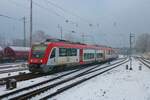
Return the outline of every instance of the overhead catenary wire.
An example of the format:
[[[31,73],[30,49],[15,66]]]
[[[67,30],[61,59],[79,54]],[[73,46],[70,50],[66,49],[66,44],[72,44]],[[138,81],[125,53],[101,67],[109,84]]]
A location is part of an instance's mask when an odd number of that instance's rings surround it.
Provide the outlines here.
[[[89,24],[90,25],[91,25],[90,21],[72,12],[65,9],[57,4],[52,2],[49,0],[44,0],[46,3],[51,5],[63,11],[64,12],[76,17],[80,19],[80,20],[85,22]]]
[[[59,5],[50,1],[51,0],[43,0],[48,4],[52,4],[50,5],[54,6],[59,9],[63,11],[64,12],[76,17],[77,18],[81,19],[80,20],[85,22],[89,24],[90,27],[92,25],[90,21],[72,12],[65,9]],[[40,4],[34,1],[33,0],[33,4],[43,9],[47,10],[47,11],[52,13],[56,15],[56,16],[63,17],[61,18],[65,19],[66,22],[68,22],[68,20],[67,18],[53,10],[54,9],[49,9],[44,6],[43,6]],[[9,0],[10,2],[14,4],[18,7],[18,4],[20,8],[21,7],[29,9],[28,7],[24,6],[17,2],[12,0]],[[69,21],[70,22],[77,25],[76,23],[70,20]]]
[[[32,1],[34,5],[40,8],[45,10],[46,11],[52,13],[61,18],[65,20],[66,23],[70,22],[74,24],[78,24],[76,22],[72,21],[68,18],[67,18],[64,16],[58,13],[52,9],[46,8],[48,7],[43,6],[40,4],[34,1]],[[49,14],[50,13],[48,13],[48,14]]]
[[[22,21],[22,19],[17,18],[8,16],[6,15],[0,14],[0,17],[3,17],[9,19],[18,21]]]
[[[62,17],[60,18],[67,19],[65,17],[59,14],[53,10],[51,8],[51,10],[45,7],[34,1],[33,0],[33,4],[39,7],[40,8],[52,13],[56,15],[57,16]]]

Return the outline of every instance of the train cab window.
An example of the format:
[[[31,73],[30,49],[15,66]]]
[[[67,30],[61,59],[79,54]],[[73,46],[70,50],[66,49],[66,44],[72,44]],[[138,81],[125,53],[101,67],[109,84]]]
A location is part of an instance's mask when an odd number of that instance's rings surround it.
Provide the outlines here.
[[[65,48],[59,48],[59,55],[60,57],[67,56],[67,49]]]
[[[47,47],[46,45],[36,45],[32,47],[32,57],[35,58],[43,58],[45,53],[45,51]]]
[[[56,49],[54,48],[51,54],[50,58],[54,58],[56,54]]]

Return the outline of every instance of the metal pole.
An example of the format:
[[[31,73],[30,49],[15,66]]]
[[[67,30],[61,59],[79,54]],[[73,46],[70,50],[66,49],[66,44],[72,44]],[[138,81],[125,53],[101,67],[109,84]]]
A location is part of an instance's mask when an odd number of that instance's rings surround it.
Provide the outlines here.
[[[130,35],[130,68],[132,71],[132,57],[131,59],[132,51],[132,37],[134,37],[134,34],[133,36],[131,32]]]
[[[63,32],[62,25],[61,27],[58,23],[58,29],[60,29],[60,33],[61,37],[60,37],[62,41],[63,35],[62,37]]]
[[[63,33],[62,26],[60,26],[61,37],[61,41],[63,37],[62,36]]]
[[[130,68],[132,68],[132,61],[131,57],[132,51],[132,45],[131,41],[132,43],[131,39],[132,37],[130,32],[130,41],[129,39],[130,43]]]
[[[30,5],[30,48],[32,45],[32,0],[31,0]]]
[[[82,41],[84,44],[84,33],[82,33]]]
[[[26,23],[25,19],[26,21],[25,17],[23,17],[23,21],[24,29],[24,48],[26,45]]]

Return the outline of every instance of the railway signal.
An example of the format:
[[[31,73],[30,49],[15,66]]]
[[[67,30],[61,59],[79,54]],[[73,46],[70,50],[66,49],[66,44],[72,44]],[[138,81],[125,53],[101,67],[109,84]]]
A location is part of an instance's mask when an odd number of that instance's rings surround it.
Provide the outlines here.
[[[129,55],[130,63],[130,68],[128,69],[132,70],[132,57],[131,59],[132,51],[132,38],[136,37],[131,33],[130,34],[129,42],[130,44],[130,57]]]

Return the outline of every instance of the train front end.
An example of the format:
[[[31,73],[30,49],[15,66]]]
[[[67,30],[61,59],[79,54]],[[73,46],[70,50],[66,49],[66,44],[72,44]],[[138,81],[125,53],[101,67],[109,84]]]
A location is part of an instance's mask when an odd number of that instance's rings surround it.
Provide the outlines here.
[[[29,71],[34,73],[35,72],[40,72],[44,73],[49,71],[50,70],[47,66],[47,61],[49,53],[48,55],[48,53],[49,49],[48,51],[48,45],[46,44],[39,44],[37,45],[33,45],[30,52],[29,57],[29,62],[28,60],[29,64]]]

